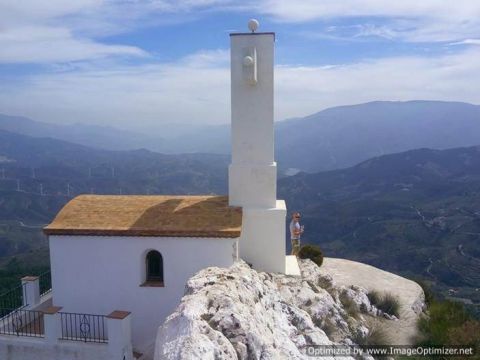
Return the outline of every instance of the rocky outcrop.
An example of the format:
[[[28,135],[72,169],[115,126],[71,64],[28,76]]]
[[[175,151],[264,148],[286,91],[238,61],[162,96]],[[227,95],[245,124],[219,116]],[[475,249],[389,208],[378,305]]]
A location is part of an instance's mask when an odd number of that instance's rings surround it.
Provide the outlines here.
[[[356,286],[337,285],[329,274],[322,274],[317,265],[308,260],[300,262],[302,277],[296,277],[255,271],[242,261],[227,269],[209,268],[202,270],[189,280],[186,286],[186,293],[178,307],[158,330],[154,359],[307,359],[305,352],[305,345],[353,344],[365,342],[376,320],[385,319],[384,314],[370,304],[366,289]]]
[[[382,314],[385,317],[396,321],[384,323],[383,329],[389,339],[389,343],[399,345],[407,345],[412,344],[417,331],[417,321],[425,307],[425,300],[423,289],[415,282],[394,274],[363,263],[337,258],[325,258],[322,267],[318,270],[324,275],[332,277],[337,285],[344,286],[352,286],[353,284],[369,291],[375,291],[378,293],[388,293],[393,295],[398,299],[399,305],[399,320],[386,314]]]

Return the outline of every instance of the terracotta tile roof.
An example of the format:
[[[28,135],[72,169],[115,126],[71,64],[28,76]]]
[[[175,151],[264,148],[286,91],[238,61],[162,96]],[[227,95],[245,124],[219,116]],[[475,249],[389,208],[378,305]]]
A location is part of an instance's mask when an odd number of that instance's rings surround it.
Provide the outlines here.
[[[44,228],[45,235],[100,235],[120,236],[207,237],[235,238],[240,236],[242,221],[242,209],[238,207],[229,207],[227,196],[135,196],[85,195],[81,195],[68,202],[57,215],[53,222]]]

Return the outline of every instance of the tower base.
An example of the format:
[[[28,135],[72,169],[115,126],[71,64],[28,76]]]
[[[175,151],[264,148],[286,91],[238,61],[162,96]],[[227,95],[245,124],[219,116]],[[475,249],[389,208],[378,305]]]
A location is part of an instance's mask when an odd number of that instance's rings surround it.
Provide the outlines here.
[[[276,200],[276,207],[267,209],[243,208],[243,213],[242,232],[239,243],[239,254],[242,259],[253,266],[255,270],[270,272],[285,273],[286,269],[285,248],[286,248],[285,237],[286,206],[284,200]]]

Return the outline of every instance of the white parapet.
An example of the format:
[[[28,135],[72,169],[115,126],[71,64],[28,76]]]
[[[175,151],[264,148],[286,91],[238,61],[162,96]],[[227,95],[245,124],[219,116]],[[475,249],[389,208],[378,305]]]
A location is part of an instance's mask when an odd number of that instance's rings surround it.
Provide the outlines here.
[[[61,328],[62,326],[59,311],[63,308],[59,307],[53,306],[48,308],[43,311],[44,317],[43,315],[44,329],[44,337],[47,342],[48,343],[53,345],[57,344],[61,335]]]
[[[108,337],[108,343],[109,351],[112,359],[133,360],[133,354],[131,338],[131,313],[126,311],[120,311],[116,310],[107,316]]]
[[[23,306],[28,306],[33,307],[40,303],[40,299],[39,276],[26,276],[21,279],[23,288]]]
[[[107,329],[100,328],[98,320],[82,324],[71,320],[63,322],[60,313],[61,307],[53,306],[43,310],[43,337],[41,330],[41,322],[32,327],[27,324],[25,328],[30,329],[29,336],[11,334],[0,333],[0,359],[4,360],[50,360],[54,359],[69,360],[134,360],[131,339],[131,316],[129,312],[123,311],[113,311],[107,318]],[[82,331],[86,331],[87,336],[83,342]],[[86,314],[68,314],[70,315],[91,316]],[[31,313],[26,319],[31,320]],[[64,332],[69,335],[64,336]]]

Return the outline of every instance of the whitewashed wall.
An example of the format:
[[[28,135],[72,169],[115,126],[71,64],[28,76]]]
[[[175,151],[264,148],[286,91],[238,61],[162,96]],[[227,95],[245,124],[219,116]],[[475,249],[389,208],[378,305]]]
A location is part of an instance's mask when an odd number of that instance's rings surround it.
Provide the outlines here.
[[[237,239],[200,238],[125,237],[95,236],[49,236],[52,275],[53,305],[63,306],[62,311],[98,314],[108,314],[114,310],[132,311],[132,337],[134,349],[142,350],[154,342],[157,328],[174,309],[183,295],[186,281],[200,269],[211,266],[228,267],[235,261]],[[145,254],[151,250],[157,250],[163,255],[165,287],[142,287],[145,277]]]

